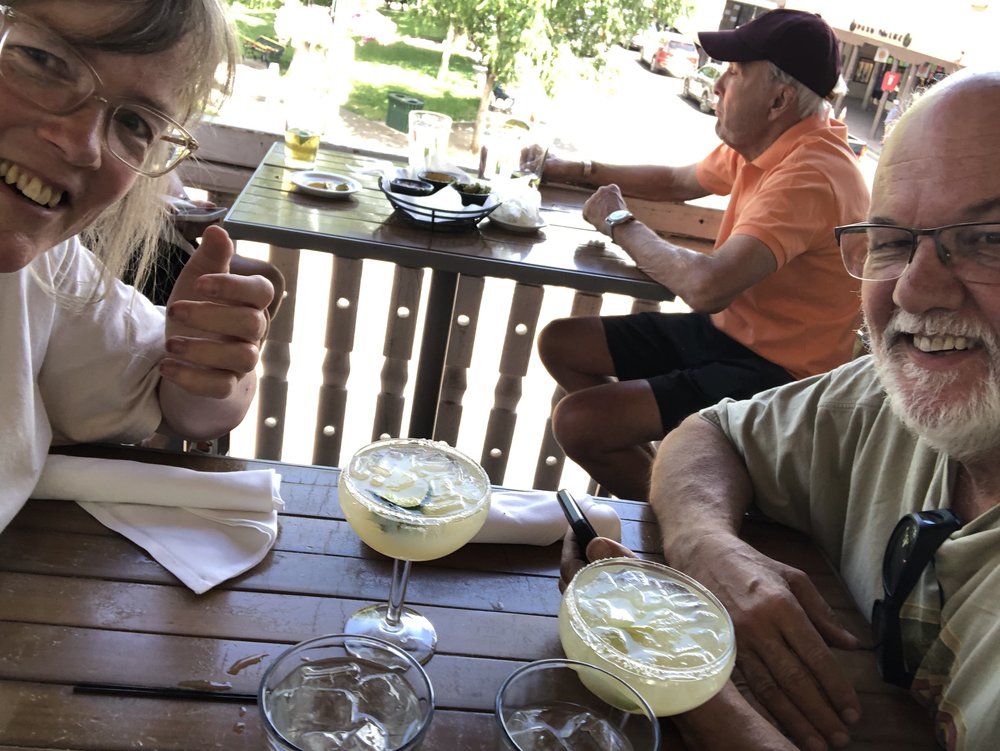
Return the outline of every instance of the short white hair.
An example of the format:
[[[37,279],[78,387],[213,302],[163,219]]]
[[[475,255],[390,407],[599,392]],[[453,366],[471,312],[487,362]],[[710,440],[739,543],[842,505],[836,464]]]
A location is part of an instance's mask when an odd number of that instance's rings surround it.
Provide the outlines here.
[[[801,119],[829,111],[830,106],[829,102],[804,84],[780,68],[773,62],[767,61],[773,79],[779,83],[791,86],[795,90],[798,114]]]

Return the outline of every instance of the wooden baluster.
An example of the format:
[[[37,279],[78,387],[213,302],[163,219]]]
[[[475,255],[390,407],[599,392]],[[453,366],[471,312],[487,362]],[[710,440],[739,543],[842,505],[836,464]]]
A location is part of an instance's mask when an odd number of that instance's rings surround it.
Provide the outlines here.
[[[565,461],[565,455],[552,433],[551,415],[547,418],[533,481],[533,488],[551,490],[557,490]],[[599,315],[603,299],[599,294],[577,291],[574,295],[570,316]],[[552,403],[553,409],[565,393],[558,385],[553,395]]]
[[[534,337],[544,293],[543,287],[517,283],[513,294],[501,360],[499,366],[500,377],[495,388],[495,399],[487,426],[481,461],[492,482],[498,484],[503,482],[517,419],[516,408],[522,394],[522,379],[526,376],[533,349]]]
[[[346,386],[350,370],[350,354],[353,349],[362,266],[362,260],[334,257],[329,301],[325,344],[327,352],[322,367],[323,383],[320,387],[312,464],[338,466],[347,396]]]
[[[455,295],[454,313],[450,326],[447,349],[433,436],[435,440],[442,440],[455,447],[457,441],[462,412],[462,401],[467,385],[467,370],[470,366],[479,316],[479,310],[484,288],[484,278],[460,275]]]
[[[271,324],[261,356],[262,372],[257,395],[258,407],[255,458],[280,460],[282,451],[288,387],[287,377],[291,361],[290,348],[293,332],[300,250],[271,245],[269,251],[269,261],[277,267],[285,279],[285,291],[284,298]]]
[[[400,437],[404,400],[403,394],[408,378],[408,365],[412,355],[423,274],[423,270],[396,266],[387,319],[383,353],[385,360],[381,373],[382,390],[377,398],[372,434],[373,442],[383,436]]]
[[[661,312],[661,305],[659,301],[639,299],[633,299],[630,312],[632,313],[649,312]]]

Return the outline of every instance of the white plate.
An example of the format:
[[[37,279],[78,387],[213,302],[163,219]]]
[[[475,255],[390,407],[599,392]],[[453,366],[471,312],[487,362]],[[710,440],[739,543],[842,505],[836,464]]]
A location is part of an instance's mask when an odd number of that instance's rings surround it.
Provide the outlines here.
[[[502,229],[519,234],[533,234],[547,226],[547,222],[543,221],[536,225],[528,225],[528,226],[507,222],[497,218],[492,213],[489,217],[491,223],[495,224]]]
[[[361,184],[357,181],[350,177],[334,173],[322,171],[301,171],[291,174],[291,182],[301,191],[313,195],[331,198],[344,198],[357,192],[361,189]],[[345,190],[335,190],[334,187],[339,184],[346,184],[349,188]]]

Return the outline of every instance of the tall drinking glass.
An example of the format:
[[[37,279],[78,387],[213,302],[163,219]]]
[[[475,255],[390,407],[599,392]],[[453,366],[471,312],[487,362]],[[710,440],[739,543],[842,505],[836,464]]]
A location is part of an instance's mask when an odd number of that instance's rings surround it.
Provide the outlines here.
[[[736,648],[732,621],[724,607],[710,591],[685,574],[658,563],[630,558],[599,559],[579,571],[564,592],[559,616],[560,638],[566,657],[596,665],[625,681],[644,697],[657,716],[673,715],[695,708],[715,695],[728,679],[734,666]],[[602,696],[609,690],[598,682],[589,687]]]
[[[487,517],[490,501],[490,485],[488,476],[479,464],[459,451],[444,444],[422,439],[389,439],[370,444],[356,452],[339,476],[339,495],[341,507],[348,522],[363,541],[375,550],[395,559],[388,603],[364,607],[350,617],[344,627],[347,633],[373,636],[387,640],[407,651],[423,664],[433,655],[437,639],[434,627],[426,617],[403,605],[412,562],[435,559],[450,554],[464,545],[479,531]]]
[[[449,143],[452,126],[452,118],[440,113],[424,110],[414,110],[408,113],[408,163],[412,177],[417,177],[422,171],[440,169],[449,164],[448,155]]]

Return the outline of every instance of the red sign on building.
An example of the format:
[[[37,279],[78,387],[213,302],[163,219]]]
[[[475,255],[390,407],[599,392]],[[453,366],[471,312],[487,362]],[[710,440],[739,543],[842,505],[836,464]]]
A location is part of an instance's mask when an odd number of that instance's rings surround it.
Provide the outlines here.
[[[888,71],[884,73],[881,85],[881,90],[884,92],[895,92],[900,82],[901,76],[900,72]]]

